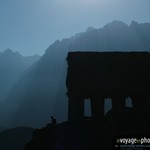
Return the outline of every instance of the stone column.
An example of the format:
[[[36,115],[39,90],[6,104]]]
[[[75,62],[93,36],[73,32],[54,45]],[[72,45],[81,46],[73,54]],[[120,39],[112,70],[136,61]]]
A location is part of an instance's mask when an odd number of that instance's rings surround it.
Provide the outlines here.
[[[95,97],[91,98],[91,110],[93,119],[98,120],[98,119],[102,119],[104,116],[104,99],[99,97]]]
[[[146,99],[146,96],[141,94],[137,95],[139,94],[132,96],[133,102],[133,110],[136,112],[137,116],[142,118],[145,117],[148,112],[148,109],[149,111],[147,100],[149,99]]]
[[[144,104],[145,102],[145,97],[141,95],[136,94],[138,95],[134,96],[136,95],[132,96],[133,109],[138,110],[140,110]]]
[[[119,110],[123,110],[125,107],[125,97],[123,96],[113,96],[112,99],[112,109]]]
[[[84,117],[84,99],[81,97],[75,96],[71,96],[69,97],[68,108],[68,121],[74,123],[78,122],[76,123],[78,123],[82,121],[83,121]]]

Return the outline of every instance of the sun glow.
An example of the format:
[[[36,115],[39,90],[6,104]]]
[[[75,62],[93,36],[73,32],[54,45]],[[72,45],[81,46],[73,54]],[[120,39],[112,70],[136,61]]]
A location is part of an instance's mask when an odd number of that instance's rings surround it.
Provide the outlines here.
[[[93,5],[97,4],[103,0],[76,0],[79,4],[87,6],[85,5]]]
[[[85,6],[89,5],[93,5],[104,2],[105,1],[107,0],[78,0],[72,1],[74,0],[70,1],[72,0],[63,0],[62,3],[64,2],[66,4],[73,4],[77,5],[75,4]]]

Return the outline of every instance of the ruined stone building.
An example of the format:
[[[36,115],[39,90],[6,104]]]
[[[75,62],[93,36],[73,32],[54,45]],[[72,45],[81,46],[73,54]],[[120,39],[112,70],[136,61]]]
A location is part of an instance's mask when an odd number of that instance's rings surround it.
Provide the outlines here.
[[[70,52],[67,57],[68,67],[68,72],[66,80],[66,84],[68,91],[68,97],[69,101],[68,108],[68,121],[80,121],[84,119],[84,101],[89,98],[91,102],[91,107],[92,117],[95,119],[100,119],[104,117],[104,98],[112,98],[112,109],[123,109],[125,106],[125,98],[131,97],[132,99],[133,108],[138,109],[142,108],[146,109],[146,107],[150,107],[148,99],[150,100],[150,54],[147,52]]]

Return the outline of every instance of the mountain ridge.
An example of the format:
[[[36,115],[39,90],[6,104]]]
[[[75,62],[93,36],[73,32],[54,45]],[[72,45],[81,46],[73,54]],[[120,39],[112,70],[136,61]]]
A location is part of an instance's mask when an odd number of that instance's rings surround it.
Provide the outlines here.
[[[14,52],[14,51],[10,49],[7,49],[1,53],[0,54],[0,88],[0,106],[1,108],[0,113],[0,117],[3,118],[4,116],[3,112],[5,109],[3,104],[6,97],[11,89],[15,84],[18,80],[25,72],[31,66],[39,59],[40,59],[40,56],[36,56],[26,57],[22,56],[19,52]]]
[[[87,32],[80,33],[73,36],[69,38],[62,39],[61,41],[57,40],[46,49],[45,53],[28,74],[18,82],[9,94],[6,100],[6,108],[13,104],[13,102],[19,104],[13,108],[13,115],[11,112],[12,124],[17,125],[35,126],[39,127],[48,122],[50,115],[54,115],[60,121],[67,120],[67,97],[66,95],[67,91],[65,83],[66,76],[67,70],[67,65],[66,61],[67,53],[71,51],[98,51],[96,52],[107,51],[150,51],[150,23],[139,23],[133,22],[129,25],[126,24],[119,21],[115,21],[108,24],[101,28],[97,29],[93,29]]]

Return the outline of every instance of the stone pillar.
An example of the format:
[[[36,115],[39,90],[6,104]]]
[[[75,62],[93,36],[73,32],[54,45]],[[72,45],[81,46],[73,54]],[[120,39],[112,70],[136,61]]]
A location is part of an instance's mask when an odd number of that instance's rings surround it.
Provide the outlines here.
[[[125,97],[123,96],[113,96],[112,99],[112,109],[119,110],[123,110],[125,107]]]
[[[142,108],[145,102],[145,97],[141,95],[137,95],[135,96],[136,95],[132,96],[133,109],[138,110],[140,110],[141,108],[144,109]]]
[[[69,98],[68,107],[68,121],[74,123],[78,122],[76,123],[78,123],[82,121],[83,121],[84,117],[84,99],[81,97],[74,96],[70,96]]]
[[[98,120],[98,119],[102,119],[104,116],[104,99],[99,97],[95,97],[91,98],[91,110],[93,119]]]
[[[132,96],[133,102],[133,109],[135,113],[136,111],[137,117],[141,117],[142,118],[146,117],[147,112],[149,115],[148,111],[149,113],[149,109],[148,106],[149,106],[147,102],[149,102],[146,100],[148,100],[145,95],[140,94],[138,95],[134,96],[136,95]]]

